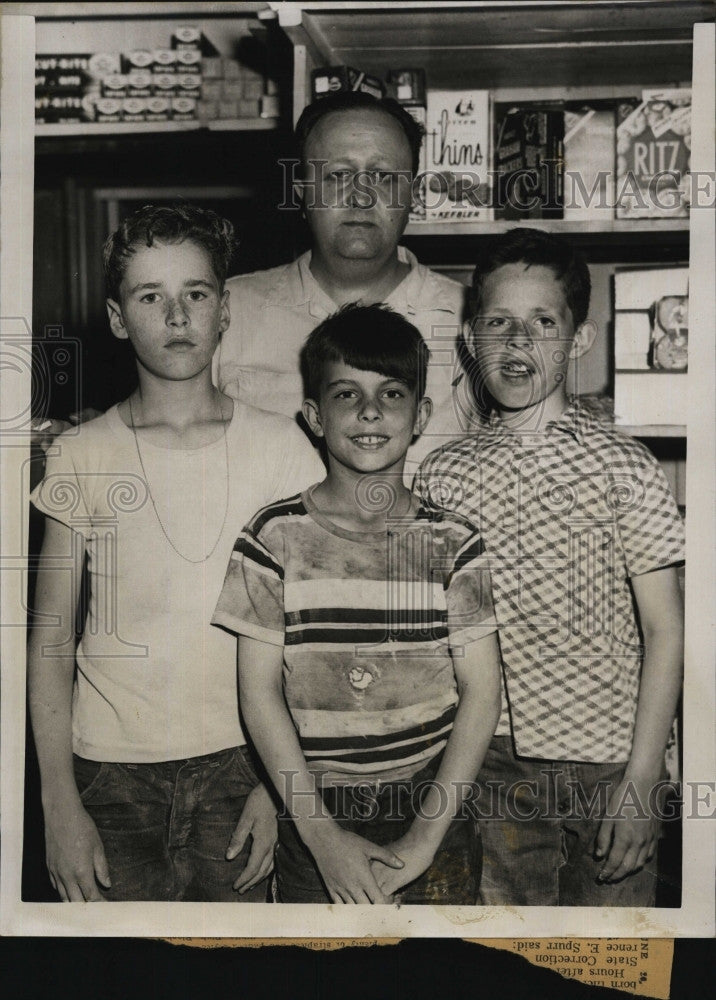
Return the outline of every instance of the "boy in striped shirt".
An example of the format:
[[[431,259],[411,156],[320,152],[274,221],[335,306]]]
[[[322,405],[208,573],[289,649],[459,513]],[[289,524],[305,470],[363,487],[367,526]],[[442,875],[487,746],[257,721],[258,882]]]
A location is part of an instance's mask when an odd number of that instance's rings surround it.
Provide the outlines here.
[[[213,621],[239,635],[240,696],[245,721],[268,773],[285,805],[276,857],[277,884],[281,902],[474,903],[479,879],[480,847],[466,800],[499,716],[499,662],[488,571],[481,541],[464,519],[422,507],[401,480],[406,450],[429,419],[431,404],[424,391],[429,350],[414,325],[385,307],[350,305],[325,320],[310,334],[301,357],[307,396],[302,413],[327,450],[328,476],[303,493],[261,509],[237,540]]]

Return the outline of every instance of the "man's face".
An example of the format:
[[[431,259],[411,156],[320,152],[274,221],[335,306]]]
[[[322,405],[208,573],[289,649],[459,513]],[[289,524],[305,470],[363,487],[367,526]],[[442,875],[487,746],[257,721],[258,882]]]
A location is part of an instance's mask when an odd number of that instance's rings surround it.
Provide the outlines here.
[[[152,246],[138,246],[128,262],[120,287],[119,302],[107,301],[111,328],[116,337],[130,340],[140,363],[157,377],[172,381],[180,381],[194,377],[210,365],[220,335],[229,325],[228,291],[222,293],[208,253],[204,248],[188,239],[180,243],[155,242]]]
[[[393,253],[408,221],[411,196],[412,160],[409,142],[398,122],[385,112],[369,109],[331,112],[320,120],[309,134],[305,148],[305,174],[308,184],[304,191],[304,209],[314,238],[315,250],[327,261],[336,255],[345,260],[387,260]],[[316,188],[310,183],[315,176]]]
[[[483,282],[479,312],[471,324],[470,340],[483,382],[503,412],[520,411],[527,417],[538,410],[547,419],[556,419],[562,411],[566,397],[566,377],[575,334],[573,319],[561,285],[549,267],[517,263],[504,265],[487,276]]]

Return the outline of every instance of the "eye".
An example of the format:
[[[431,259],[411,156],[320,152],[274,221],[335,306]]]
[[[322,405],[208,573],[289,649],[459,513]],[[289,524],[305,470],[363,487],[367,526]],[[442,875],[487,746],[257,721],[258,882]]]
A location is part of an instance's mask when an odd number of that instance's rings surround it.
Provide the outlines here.
[[[532,324],[544,330],[556,327],[558,323],[551,317],[546,315],[536,317]]]
[[[385,390],[384,395],[387,399],[394,400],[401,399],[405,397],[405,392],[398,388],[392,388]]]
[[[140,297],[140,302],[147,304],[152,304],[158,301],[159,297],[158,293],[154,292],[146,293]]]
[[[494,316],[490,317],[485,317],[481,318],[481,325],[493,330],[499,330],[504,328],[509,325],[509,320],[505,317]]]
[[[334,397],[336,399],[342,399],[346,400],[355,398],[356,394],[355,391],[348,389],[344,389],[336,393]]]
[[[196,289],[189,292],[188,296],[190,300],[195,301],[200,301],[207,298],[207,294],[200,290]]]

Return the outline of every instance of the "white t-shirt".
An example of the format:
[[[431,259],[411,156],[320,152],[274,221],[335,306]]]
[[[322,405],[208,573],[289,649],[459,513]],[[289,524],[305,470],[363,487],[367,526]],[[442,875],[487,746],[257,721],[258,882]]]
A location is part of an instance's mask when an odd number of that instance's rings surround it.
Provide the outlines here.
[[[48,457],[45,477],[31,496],[38,509],[72,528],[85,540],[92,590],[84,632],[78,647],[72,718],[74,752],[89,759],[122,762],[153,762],[198,756],[245,743],[237,708],[236,638],[210,625],[234,542],[242,527],[260,507],[322,479],[326,473],[313,448],[295,424],[286,418],[237,402],[225,438],[192,450],[158,448],[139,436],[142,459],[152,496],[147,489],[133,433],[113,406],[106,414],[58,437]],[[226,516],[226,486],[228,453],[229,493]]]

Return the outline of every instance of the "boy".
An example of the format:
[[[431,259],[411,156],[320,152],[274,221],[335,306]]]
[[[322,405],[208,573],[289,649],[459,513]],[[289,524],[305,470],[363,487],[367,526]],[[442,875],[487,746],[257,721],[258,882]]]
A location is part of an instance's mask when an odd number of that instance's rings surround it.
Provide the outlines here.
[[[278,890],[282,902],[389,902],[395,896],[405,903],[475,903],[479,848],[473,821],[455,818],[482,759],[499,714],[499,665],[487,571],[480,541],[465,521],[425,511],[401,481],[406,451],[429,418],[431,403],[424,395],[428,350],[415,326],[386,307],[348,305],[324,321],[310,334],[301,357],[307,395],[302,411],[312,431],[325,442],[329,472],[324,480],[301,494],[261,510],[238,539],[214,620],[239,635],[240,692],[246,722],[263,762],[285,804],[276,857]]]
[[[654,905],[655,875],[647,866],[656,848],[657,828],[652,790],[662,774],[664,750],[680,692],[683,633],[680,590],[675,566],[683,557],[683,526],[659,466],[642,445],[594,420],[565,391],[569,358],[579,358],[591,345],[596,329],[587,319],[591,281],[586,264],[565,242],[538,230],[515,229],[494,239],[473,273],[472,322],[467,336],[477,364],[479,382],[495,407],[484,429],[427,457],[417,477],[416,492],[475,520],[490,554],[509,716],[504,711],[479,778],[484,856],[481,898],[487,904],[534,905]]]
[[[322,465],[301,432],[288,419],[233,402],[211,385],[211,358],[229,319],[229,300],[223,285],[235,245],[231,224],[212,213],[186,205],[173,208],[147,206],[133,215],[106,241],[104,256],[109,321],[114,336],[131,341],[139,383],[132,395],[102,416],[57,439],[33,501],[47,516],[37,584],[37,622],[29,648],[29,697],[41,776],[48,867],[51,880],[62,900],[264,900],[275,838],[275,807],[254,773],[239,723],[233,643],[208,625],[231,547],[230,525],[298,483],[313,482]],[[85,553],[90,575],[89,610],[77,651],[73,629]]]

